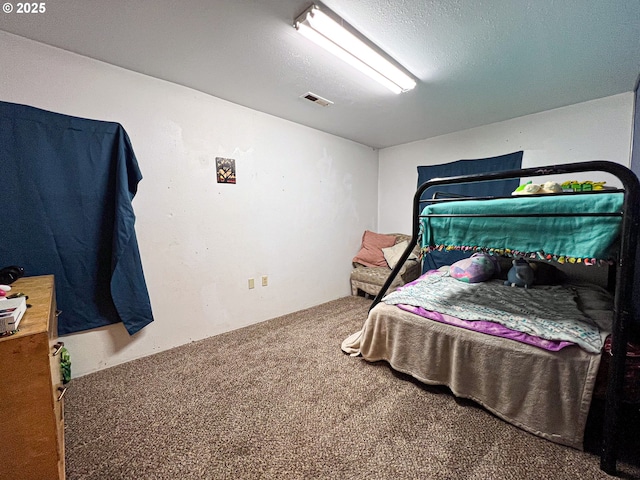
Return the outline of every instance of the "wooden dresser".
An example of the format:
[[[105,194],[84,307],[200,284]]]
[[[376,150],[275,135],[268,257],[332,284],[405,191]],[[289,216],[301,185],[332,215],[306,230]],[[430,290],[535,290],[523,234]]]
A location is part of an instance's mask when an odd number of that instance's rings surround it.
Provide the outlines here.
[[[53,276],[23,277],[12,284],[11,294],[21,292],[28,296],[27,304],[31,305],[22,319],[18,332],[10,336],[0,337],[0,400],[2,404],[0,423],[0,436],[3,454],[0,463],[0,479],[32,479],[44,480],[65,478],[64,450],[64,388],[62,384],[57,335],[57,318]]]

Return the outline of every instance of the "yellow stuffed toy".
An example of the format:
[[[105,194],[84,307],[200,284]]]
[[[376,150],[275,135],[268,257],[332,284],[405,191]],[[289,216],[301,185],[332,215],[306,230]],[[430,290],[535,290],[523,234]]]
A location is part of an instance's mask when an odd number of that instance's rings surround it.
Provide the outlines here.
[[[541,185],[539,184],[533,184],[532,182],[519,186],[511,195],[523,195],[544,194],[561,193],[563,190],[561,185],[556,182],[549,181]]]

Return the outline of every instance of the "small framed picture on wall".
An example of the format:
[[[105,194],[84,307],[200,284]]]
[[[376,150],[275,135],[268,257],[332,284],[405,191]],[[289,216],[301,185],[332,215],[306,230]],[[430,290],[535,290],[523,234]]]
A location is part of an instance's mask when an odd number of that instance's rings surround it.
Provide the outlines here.
[[[219,157],[216,157],[216,171],[217,183],[221,183],[236,184],[236,176],[235,159],[231,159]]]

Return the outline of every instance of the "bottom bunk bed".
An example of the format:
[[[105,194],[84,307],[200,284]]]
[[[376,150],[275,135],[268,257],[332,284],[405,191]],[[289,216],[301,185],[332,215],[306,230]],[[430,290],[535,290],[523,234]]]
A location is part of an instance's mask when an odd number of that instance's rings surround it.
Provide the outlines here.
[[[564,445],[582,449],[587,418],[594,392],[606,396],[600,468],[613,475],[616,470],[618,417],[622,401],[628,336],[634,319],[633,306],[633,282],[639,222],[640,188],[637,177],[627,168],[611,162],[600,161],[431,180],[420,186],[414,197],[412,240],[375,300],[362,329],[343,341],[342,350],[370,361],[386,360],[393,368],[427,384],[447,385],[455,395],[476,401],[497,416],[533,434]],[[441,247],[473,250],[480,255],[504,256],[592,265],[605,264],[612,265],[609,290],[582,282],[551,282],[528,289],[509,287],[504,281],[488,278],[475,284],[451,278],[447,267],[425,274],[416,281],[388,294],[387,290],[415,245],[421,243],[424,253]],[[607,172],[617,177],[624,186],[614,192],[590,192],[587,196],[559,193],[494,199],[434,200],[423,211],[421,193],[433,186],[595,171]],[[506,219],[507,224],[494,222],[497,217]],[[611,356],[602,362],[602,351]]]
[[[426,384],[447,385],[456,396],[473,400],[504,420],[529,432],[560,444],[582,449],[585,427],[601,359],[598,347],[602,348],[611,328],[611,298],[602,288],[587,284],[524,290],[504,286],[500,280],[486,284],[466,284],[453,279],[447,288],[459,308],[455,317],[451,308],[440,308],[430,305],[430,311],[411,289],[424,288],[437,294],[441,291],[433,286],[450,278],[433,274],[439,282],[429,282],[425,275],[407,287],[385,297],[389,303],[381,302],[371,310],[362,330],[346,339],[341,346],[345,352],[362,357],[371,362],[383,360],[396,370],[409,375]],[[589,330],[584,332],[586,349],[579,345],[579,326],[565,328],[570,334],[560,335],[564,340],[551,341],[532,334],[525,334],[490,321],[466,321],[459,318],[477,315],[477,307],[471,315],[464,314],[464,304],[481,299],[491,314],[497,304],[493,295],[503,295],[511,301],[523,295],[528,302],[520,302],[509,311],[510,320],[523,323],[561,312],[568,318],[568,303],[573,301],[574,291],[585,314],[594,321]],[[562,329],[561,321],[548,329]]]

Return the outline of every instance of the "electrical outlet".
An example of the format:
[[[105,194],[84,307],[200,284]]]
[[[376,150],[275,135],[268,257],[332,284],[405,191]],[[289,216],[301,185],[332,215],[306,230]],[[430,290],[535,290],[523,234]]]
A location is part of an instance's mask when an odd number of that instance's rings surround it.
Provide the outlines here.
[[[248,281],[248,288],[251,289],[255,288],[255,285],[254,278],[249,278]]]
[[[266,276],[262,276],[262,286],[265,287],[263,286],[268,286],[268,276],[264,275]]]

